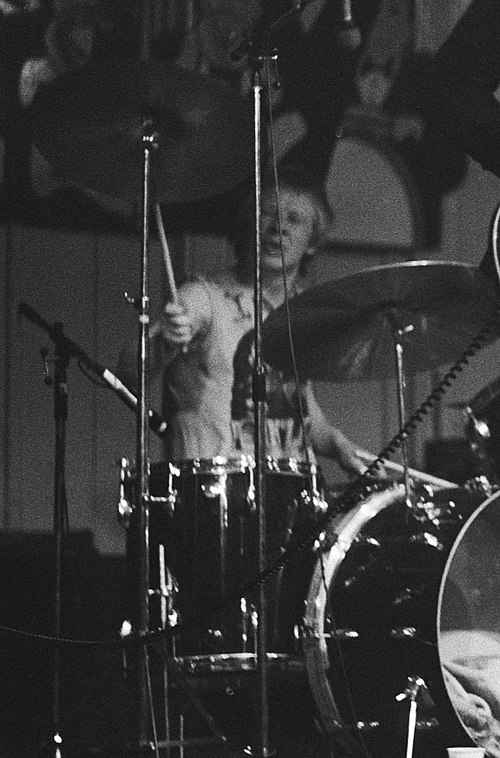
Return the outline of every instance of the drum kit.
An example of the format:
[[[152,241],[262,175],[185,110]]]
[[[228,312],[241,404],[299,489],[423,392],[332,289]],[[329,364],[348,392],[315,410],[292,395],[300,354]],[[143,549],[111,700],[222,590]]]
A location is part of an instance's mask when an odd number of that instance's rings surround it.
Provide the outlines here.
[[[486,672],[500,657],[500,512],[495,482],[489,494],[408,468],[405,440],[477,349],[496,339],[498,297],[493,283],[474,267],[461,263],[413,261],[374,268],[314,287],[273,313],[263,325],[264,359],[287,375],[295,370],[286,347],[290,323],[300,379],[346,381],[396,377],[401,428],[389,453],[402,448],[403,467],[378,456],[405,484],[363,482],[362,490],[330,498],[316,466],[293,460],[264,459],[266,569],[263,573],[254,457],[150,463],[144,426],[153,425],[143,385],[136,399],[107,370],[109,384],[138,414],[138,466],[122,461],[118,512],[127,530],[133,630],[145,645],[160,640],[167,682],[162,695],[165,740],[152,739],[140,720],[137,747],[164,754],[202,744],[183,733],[181,712],[178,735],[171,739],[167,700],[179,691],[199,710],[221,751],[228,740],[200,696],[218,689],[228,693],[253,683],[262,663],[259,644],[264,635],[265,674],[289,691],[297,677],[306,678],[323,737],[332,756],[399,755],[405,747],[407,758],[423,743],[426,758],[442,755],[443,746],[458,738],[486,746],[491,756],[500,756],[495,740],[500,724],[500,703],[466,681],[463,669]],[[248,138],[249,112],[224,84],[158,61],[142,63],[118,60],[90,65],[54,80],[39,91],[30,110],[35,144],[59,173],[86,189],[128,200],[143,198],[142,280],[147,274],[148,213],[151,203],[184,203],[222,193],[250,176],[254,158]],[[434,369],[459,357],[453,369],[407,426],[404,392],[404,373]],[[148,710],[147,677],[139,679],[138,707]],[[138,307],[142,324],[148,321],[143,290]],[[492,716],[480,724],[478,697]],[[266,602],[265,630],[259,616],[261,592]],[[272,755],[265,739],[259,741],[261,757]],[[401,702],[410,704],[408,721],[401,717]],[[140,350],[144,350],[147,334],[140,325]],[[240,755],[258,754],[242,745]],[[142,592],[147,608],[135,604]]]

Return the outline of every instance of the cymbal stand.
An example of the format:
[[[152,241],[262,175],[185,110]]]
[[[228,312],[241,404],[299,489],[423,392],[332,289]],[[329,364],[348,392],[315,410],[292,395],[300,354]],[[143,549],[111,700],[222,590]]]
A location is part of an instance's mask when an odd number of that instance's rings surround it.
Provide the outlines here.
[[[152,177],[152,156],[159,146],[159,137],[151,114],[143,113],[142,118],[142,236],[139,298],[127,298],[135,307],[139,314],[138,323],[137,373],[138,381],[136,427],[136,476],[134,496],[134,509],[130,519],[127,537],[127,559],[129,575],[131,579],[131,617],[132,635],[143,639],[150,630],[149,598],[150,578],[149,523],[149,438],[148,434],[149,418],[149,337],[150,309],[149,286],[149,218],[152,205],[151,197]],[[137,699],[135,712],[139,754],[148,743],[148,715],[151,725],[155,754],[159,757],[159,751],[147,646],[139,643],[134,661],[132,683]],[[152,0],[141,0],[141,34],[140,61],[146,63],[152,59],[153,9]]]
[[[67,370],[71,356],[75,354],[72,342],[64,335],[62,322],[55,322],[52,327],[24,303],[19,306],[20,313],[44,328],[55,344],[53,361],[54,373],[51,378],[48,368],[48,350],[42,349],[41,353],[45,362],[46,384],[53,386],[54,404],[55,434],[54,506],[53,521],[55,548],[54,617],[54,636],[55,640],[53,682],[53,701],[52,706],[53,728],[52,743],[49,748],[52,758],[63,758],[63,739],[61,735],[61,659],[59,643],[62,626],[62,566],[64,543],[64,534],[67,512],[67,502],[65,478],[66,446],[66,425],[68,414],[68,389]]]
[[[261,96],[262,92],[261,71],[264,60],[263,56],[251,56],[254,68],[252,85],[254,109],[254,178],[255,200],[255,257],[254,280],[254,311],[255,353],[253,383],[255,438],[255,499],[258,517],[258,573],[264,572],[266,559],[266,509],[264,471],[265,459],[265,416],[266,384],[265,369],[262,362],[262,335],[263,313],[260,234],[261,226],[261,164],[260,157],[261,135]],[[268,699],[266,587],[262,582],[258,590],[257,649],[257,659],[259,690],[259,732],[258,757],[265,758],[269,755],[269,706]]]
[[[412,758],[414,749],[415,734],[417,726],[417,698],[421,689],[425,691],[426,687],[424,680],[418,676],[415,677],[408,677],[406,690],[395,697],[398,702],[408,698],[409,704],[408,727],[407,734],[406,751],[405,758]]]
[[[149,279],[149,219],[152,153],[158,146],[158,137],[152,120],[147,114],[143,116],[142,133],[143,167],[142,228],[141,269],[140,275],[141,293],[139,298],[130,300],[139,311],[137,364],[138,382],[136,437],[136,461],[137,475],[135,485],[134,502],[135,506],[129,525],[128,535],[129,571],[133,581],[131,591],[131,615],[132,633],[139,638],[144,637],[149,630],[149,447],[148,426],[149,422],[148,383],[149,343],[149,318],[150,303],[148,291]],[[149,667],[146,646],[140,646],[133,684],[136,688],[137,701],[136,706],[138,741],[140,746],[148,744],[147,723],[148,710],[154,726],[154,716],[152,704],[147,702],[147,694],[149,678]]]
[[[414,326],[410,324],[403,327],[399,326],[396,322],[396,318],[394,312],[388,312],[386,316],[393,330],[394,341],[398,410],[399,426],[401,430],[405,423],[406,418],[405,395],[404,354],[404,349],[403,344],[408,335],[414,330]],[[403,472],[405,491],[405,500],[408,507],[412,506],[410,491],[410,480],[407,441],[405,436],[401,442],[401,452],[403,463]]]
[[[126,298],[138,311],[138,334],[137,367],[138,384],[136,426],[136,476],[134,496],[134,509],[129,522],[127,552],[128,571],[131,578],[131,618],[132,633],[140,639],[149,632],[149,567],[150,563],[149,546],[149,438],[148,434],[149,400],[148,376],[149,372],[149,332],[150,310],[149,285],[149,224],[152,164],[152,155],[158,147],[158,137],[152,117],[145,112],[142,116],[142,224],[140,282],[140,298]],[[134,675],[132,683],[136,690],[137,701],[135,709],[139,751],[148,741],[147,719],[149,694],[149,715],[151,719],[155,751],[158,755],[154,709],[151,700],[149,663],[147,647],[139,645]],[[141,40],[140,57],[142,63],[151,60],[152,40],[152,0],[142,0],[141,5]]]
[[[254,306],[255,355],[253,373],[255,476],[255,501],[258,517],[258,570],[260,574],[266,569],[266,509],[265,486],[266,441],[265,437],[266,387],[266,373],[262,358],[262,339],[263,309],[260,236],[261,228],[261,182],[262,176],[261,161],[262,123],[261,99],[262,91],[262,70],[266,60],[276,60],[277,55],[271,44],[272,35],[287,19],[301,11],[309,0],[296,0],[287,11],[273,21],[261,20],[247,34],[244,41],[232,51],[232,58],[237,61],[248,54],[252,70],[252,85],[254,112],[254,162],[255,228]],[[258,591],[257,648],[259,731],[256,758],[267,758],[274,753],[269,746],[269,714],[266,588],[265,583],[260,583]]]
[[[54,618],[54,635],[56,639],[54,658],[53,726],[54,730],[52,755],[56,758],[62,758],[63,754],[62,747],[63,742],[60,732],[60,691],[61,662],[60,649],[58,643],[61,633],[62,570],[63,542],[65,519],[67,505],[65,479],[66,424],[68,412],[67,368],[70,360],[70,355],[63,334],[63,327],[61,322],[57,322],[54,326],[55,352],[53,385],[54,393],[55,441],[54,513],[55,561]]]

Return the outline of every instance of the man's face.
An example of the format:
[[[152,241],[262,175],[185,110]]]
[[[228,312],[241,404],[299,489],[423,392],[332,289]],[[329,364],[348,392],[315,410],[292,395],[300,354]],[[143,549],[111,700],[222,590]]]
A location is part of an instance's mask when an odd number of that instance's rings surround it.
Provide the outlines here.
[[[298,267],[303,257],[311,248],[311,243],[313,236],[316,217],[316,209],[312,198],[307,194],[285,187],[280,192],[280,204],[281,230],[284,264],[287,271]],[[276,199],[274,191],[267,191],[262,195],[261,206],[261,256],[263,270],[274,271],[281,269],[282,265],[280,242],[280,232]]]

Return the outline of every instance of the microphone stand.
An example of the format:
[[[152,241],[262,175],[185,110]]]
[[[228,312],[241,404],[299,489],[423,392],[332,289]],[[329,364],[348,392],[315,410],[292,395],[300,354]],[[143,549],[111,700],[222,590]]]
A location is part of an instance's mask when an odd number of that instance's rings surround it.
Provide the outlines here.
[[[254,295],[254,318],[255,352],[252,393],[254,403],[255,499],[258,521],[258,570],[260,575],[266,569],[266,499],[265,494],[266,438],[265,416],[266,412],[266,373],[262,358],[262,335],[263,311],[260,232],[261,228],[261,140],[262,136],[261,97],[262,92],[261,71],[266,60],[277,58],[275,49],[271,50],[271,37],[290,17],[299,13],[310,0],[295,0],[289,9],[272,22],[262,18],[246,34],[243,41],[231,53],[232,60],[239,60],[248,54],[252,68],[252,85],[254,112],[254,164],[255,240]],[[269,702],[267,636],[267,601],[265,583],[259,583],[258,600],[256,657],[258,673],[258,709],[259,727],[257,751],[251,753],[258,758],[268,758],[275,753],[269,746]]]
[[[61,694],[60,685],[61,661],[60,648],[58,642],[61,634],[62,572],[63,542],[65,519],[67,504],[65,481],[66,425],[68,413],[68,396],[67,369],[70,360],[70,356],[63,333],[63,326],[61,322],[57,322],[54,326],[55,352],[53,385],[54,393],[55,449],[54,504],[55,573],[54,610],[54,635],[56,639],[54,657],[53,725],[54,729],[53,739],[54,747],[53,754],[55,758],[62,758],[62,743],[60,723],[60,699]]]
[[[265,422],[266,382],[265,369],[262,362],[262,334],[263,312],[260,233],[261,207],[261,164],[260,157],[261,135],[261,99],[262,87],[260,73],[263,62],[263,56],[251,57],[254,67],[252,84],[254,103],[254,176],[255,198],[255,258],[254,281],[254,316],[255,354],[253,380],[254,417],[255,435],[255,497],[258,521],[258,573],[262,573],[266,566],[266,512],[265,489],[265,463],[266,455]],[[258,694],[259,713],[258,758],[266,758],[269,754],[269,717],[268,684],[266,586],[261,582],[258,591],[257,642]]]
[[[303,3],[297,1],[291,10],[287,11],[278,19],[266,25],[262,22],[249,32],[246,39],[231,55],[236,61],[248,52],[252,68],[252,84],[254,115],[254,178],[255,234],[254,299],[254,319],[255,351],[252,393],[254,403],[255,499],[258,522],[258,573],[263,573],[266,567],[266,499],[265,494],[266,432],[265,420],[266,408],[266,373],[262,358],[262,337],[263,309],[260,236],[261,228],[261,143],[262,133],[261,98],[262,92],[261,71],[265,61],[271,57],[266,51],[270,46],[271,32],[279,27],[291,14],[301,10]],[[274,753],[269,746],[269,705],[268,682],[267,627],[267,601],[265,583],[260,583],[258,590],[258,600],[256,655],[258,674],[258,708],[259,728],[256,758],[267,758]],[[275,50],[272,56],[276,60]]]
[[[18,307],[18,312],[39,326],[54,340],[58,339],[63,341],[65,351],[76,358],[79,364],[85,366],[86,370],[95,374],[133,411],[137,412],[138,403],[137,398],[111,371],[91,358],[80,345],[62,334],[58,335],[56,323],[53,327],[39,314],[23,301]],[[149,420],[149,427],[160,439],[164,438],[167,428],[167,422],[155,411],[150,408],[148,412]]]
[[[158,135],[151,114],[143,113],[142,118],[142,228],[140,274],[140,296],[136,300],[127,298],[138,310],[138,335],[137,368],[138,386],[136,428],[136,468],[137,472],[134,495],[134,509],[129,522],[127,550],[128,573],[131,580],[130,594],[131,598],[130,618],[132,629],[131,634],[138,638],[139,644],[135,650],[132,687],[135,722],[134,726],[137,736],[137,743],[131,747],[140,753],[150,743],[147,728],[148,706],[155,753],[158,756],[158,745],[147,648],[139,642],[150,631],[149,596],[150,577],[149,524],[149,445],[148,428],[149,330],[150,310],[149,287],[149,215],[152,204],[150,197],[153,153],[158,147]],[[151,60],[152,40],[152,0],[142,0],[141,39],[140,63],[147,63]]]
[[[60,650],[57,643],[61,635],[62,567],[65,519],[67,504],[65,482],[66,425],[68,410],[67,368],[71,357],[75,357],[86,369],[95,373],[135,412],[138,407],[138,399],[110,371],[91,359],[79,345],[64,335],[61,321],[51,325],[30,306],[23,302],[18,305],[18,312],[43,329],[55,343],[54,378],[46,381],[54,386],[55,451],[54,514],[53,520],[55,544],[54,635],[56,642],[54,658],[53,737],[53,758],[64,758],[60,725],[60,704],[61,698],[60,677],[61,669]],[[147,551],[141,552],[143,539],[147,543],[147,530],[143,530],[143,518],[141,509],[140,518],[132,522],[139,535],[133,539],[134,557],[141,569],[134,608],[135,629],[147,630],[148,587],[149,577],[144,567],[150,565],[144,561]],[[145,689],[147,665],[142,669],[142,661],[138,668],[145,672],[138,677],[140,707],[137,712],[141,739],[145,739]],[[168,425],[153,409],[143,415],[144,420],[161,439]],[[138,438],[142,445],[143,436],[141,432]],[[47,361],[45,349],[41,353]]]
[[[52,726],[53,730],[52,743],[49,748],[52,758],[63,758],[63,740],[61,734],[61,653],[59,643],[62,626],[62,565],[64,542],[64,529],[66,520],[67,502],[65,479],[66,439],[66,425],[68,414],[68,393],[67,370],[70,360],[71,352],[68,341],[64,335],[62,322],[56,322],[52,328],[28,307],[23,304],[19,306],[19,311],[30,318],[35,315],[34,321],[41,322],[55,343],[54,356],[54,377],[46,376],[46,383],[53,386],[55,430],[54,502],[53,523],[55,566],[54,597],[54,635],[55,641],[53,679]],[[47,363],[47,351],[43,349],[41,354]]]
[[[129,522],[128,539],[128,569],[131,580],[130,617],[132,632],[140,641],[149,631],[149,500],[148,373],[149,351],[149,263],[148,259],[149,241],[149,224],[151,165],[151,153],[157,146],[157,137],[152,120],[146,114],[143,118],[143,181],[141,270],[140,275],[141,293],[139,298],[132,301],[139,313],[137,364],[138,387],[136,427],[136,465],[137,473],[134,496],[134,509]],[[140,644],[135,649],[136,659],[132,668],[133,677],[135,728],[137,735],[137,747],[140,751],[149,742],[147,724],[148,710],[155,735],[156,730],[152,702],[148,708],[149,676],[149,665],[147,651],[144,645]]]

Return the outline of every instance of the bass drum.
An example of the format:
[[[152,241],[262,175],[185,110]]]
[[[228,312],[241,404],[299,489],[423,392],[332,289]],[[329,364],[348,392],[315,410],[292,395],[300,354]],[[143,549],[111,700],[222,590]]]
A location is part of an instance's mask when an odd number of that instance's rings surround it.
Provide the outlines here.
[[[490,756],[500,756],[497,740],[500,728],[500,670],[500,492],[485,500],[484,494],[461,489],[444,490],[407,505],[400,486],[385,491],[372,494],[352,510],[334,519],[322,553],[318,553],[306,601],[303,645],[307,675],[324,729],[334,744],[342,745],[348,755],[386,758],[390,755],[403,755],[412,738],[416,758],[445,758],[447,745],[485,745]]]

